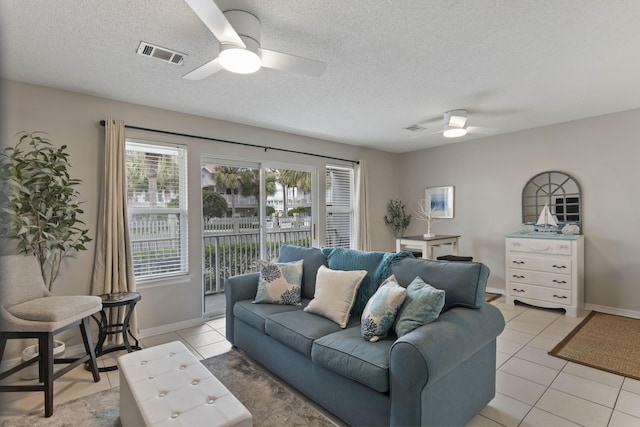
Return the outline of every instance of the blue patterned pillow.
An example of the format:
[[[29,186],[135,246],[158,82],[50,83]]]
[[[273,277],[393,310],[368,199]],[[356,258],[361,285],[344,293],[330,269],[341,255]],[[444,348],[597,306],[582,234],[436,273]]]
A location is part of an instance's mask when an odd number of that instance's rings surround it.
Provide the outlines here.
[[[369,300],[364,309],[361,319],[361,333],[363,338],[371,342],[375,342],[386,336],[391,329],[399,309],[405,300],[406,290],[396,282],[395,277],[392,275],[383,283]]]
[[[254,303],[267,303],[276,304],[301,305],[301,289],[303,266],[303,260],[289,263],[270,263],[259,259],[259,275],[257,292]]]
[[[445,291],[437,289],[427,284],[418,276],[408,286],[405,300],[398,314],[395,327],[396,335],[400,337],[423,325],[427,324],[437,319],[444,305],[445,295]]]

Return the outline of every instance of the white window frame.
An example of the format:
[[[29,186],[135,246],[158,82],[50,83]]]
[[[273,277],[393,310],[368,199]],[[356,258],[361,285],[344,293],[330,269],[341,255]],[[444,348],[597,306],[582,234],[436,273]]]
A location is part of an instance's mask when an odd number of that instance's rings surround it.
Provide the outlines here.
[[[126,138],[126,151],[132,150],[161,152],[165,150],[167,154],[173,154],[177,149],[178,153],[182,158],[178,165],[179,190],[178,190],[180,206],[176,208],[165,207],[155,208],[139,208],[130,206],[128,201],[127,209],[130,223],[129,228],[130,241],[133,245],[131,225],[131,221],[132,215],[141,214],[156,214],[160,215],[177,214],[179,219],[179,243],[180,251],[179,270],[175,271],[135,275],[136,283],[142,286],[147,285],[156,285],[164,281],[168,278],[174,278],[178,276],[186,276],[190,273],[188,269],[189,263],[188,236],[188,192],[187,169],[187,146],[185,145],[166,143],[159,141],[150,141],[130,138]],[[134,258],[134,271],[135,269],[135,256]]]

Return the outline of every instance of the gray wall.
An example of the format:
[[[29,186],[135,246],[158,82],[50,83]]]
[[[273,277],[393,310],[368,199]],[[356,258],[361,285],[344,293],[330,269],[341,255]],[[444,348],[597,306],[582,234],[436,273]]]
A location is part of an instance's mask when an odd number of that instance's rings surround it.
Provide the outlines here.
[[[0,80],[2,95],[1,144],[13,143],[13,135],[20,130],[46,130],[55,144],[68,144],[75,177],[83,180],[80,191],[84,206],[84,220],[92,230],[96,229],[105,130],[97,122],[108,117],[124,119],[129,124],[355,159],[367,159],[369,163],[370,213],[373,250],[394,250],[394,240],[382,220],[389,200],[400,196],[412,211],[426,186],[455,185],[455,219],[442,221],[433,227],[437,233],[461,234],[461,253],[471,255],[491,268],[490,287],[504,290],[504,234],[520,229],[520,192],[529,177],[546,170],[561,170],[574,176],[583,188],[584,228],[586,240],[586,303],[640,314],[639,264],[636,259],[640,251],[640,232],[634,216],[640,207],[635,186],[640,176],[640,127],[640,109],[622,113],[398,155],[284,133],[53,89]],[[202,307],[199,194],[192,191],[189,196],[191,276],[181,283],[142,289],[143,299],[137,309],[140,329],[157,332],[179,325],[187,325],[200,320]],[[237,147],[219,143],[174,139],[189,146],[189,182],[200,182],[200,155],[292,162],[324,167],[324,161],[305,156]],[[62,295],[90,293],[94,246],[92,241],[88,250],[64,265],[53,291]],[[409,233],[421,234],[426,231],[426,224],[414,221]],[[154,134],[135,134],[139,138],[154,139]],[[16,354],[10,347],[8,357]]]
[[[97,221],[104,142],[104,128],[97,123],[104,118],[119,118],[132,125],[303,151],[350,159],[367,159],[372,190],[370,207],[373,212],[383,212],[388,199],[396,196],[400,181],[396,173],[399,168],[398,156],[383,152],[221,121],[37,86],[1,80],[2,97],[1,146],[15,143],[13,135],[22,130],[47,132],[55,144],[68,144],[74,177],[84,181],[79,188],[84,212],[82,219],[87,223],[94,237]],[[139,330],[156,332],[179,325],[190,325],[202,318],[201,251],[201,204],[199,192],[191,191],[189,195],[189,232],[190,276],[179,283],[139,289],[143,298],[136,308]],[[202,155],[219,156],[260,161],[265,160],[315,165],[322,175],[326,160],[314,157],[235,146],[227,144],[179,138],[167,139],[164,135],[161,139],[188,145],[189,183],[199,189],[200,177],[200,160]],[[77,259],[66,261],[52,290],[61,295],[90,294],[93,259],[95,249],[95,240],[88,245],[89,250],[78,254]],[[372,215],[373,230],[382,230],[373,234],[373,250],[391,249],[391,235],[385,228],[381,215]],[[159,138],[158,134],[127,132],[130,136],[151,140]],[[321,207],[318,213],[321,219],[325,210]],[[323,221],[319,221],[318,226],[322,231]],[[322,204],[325,194],[320,194]]]
[[[418,199],[424,196],[425,186],[455,185],[455,218],[434,224],[434,231],[439,234],[461,234],[461,254],[473,256],[475,260],[486,263],[491,270],[489,287],[504,290],[505,276],[504,234],[521,230],[521,192],[528,179],[543,171],[558,170],[573,176],[581,186],[583,197],[583,226],[585,238],[585,301],[590,307],[640,316],[640,261],[640,227],[637,219],[640,208],[638,185],[640,176],[640,109],[504,135],[486,138],[403,154],[401,158],[402,199],[414,209]],[[426,233],[426,224],[415,220],[408,231],[413,234]]]

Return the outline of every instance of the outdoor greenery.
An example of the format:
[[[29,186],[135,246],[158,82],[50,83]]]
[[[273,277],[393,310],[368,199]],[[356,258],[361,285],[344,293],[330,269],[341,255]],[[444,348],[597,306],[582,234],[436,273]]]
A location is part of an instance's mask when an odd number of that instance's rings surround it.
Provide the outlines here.
[[[310,208],[305,206],[298,206],[298,207],[291,209],[287,212],[288,216],[292,216],[295,214],[304,214],[309,213],[310,215]]]
[[[7,147],[0,154],[0,179],[2,183],[2,199],[0,215],[0,224],[2,236],[18,240],[17,252],[27,255],[34,255],[38,260],[45,285],[50,290],[58,274],[61,262],[65,257],[74,255],[77,251],[86,250],[85,244],[91,240],[83,222],[78,218],[82,212],[78,198],[79,194],[76,188],[82,181],[70,177],[70,164],[66,144],[56,148],[43,132],[20,132],[18,136],[18,141],[14,147]]]
[[[228,204],[224,198],[224,197],[215,191],[204,189],[202,191],[202,201],[203,217],[208,218],[217,218],[225,216],[228,208]]]
[[[391,227],[393,234],[396,238],[403,236],[404,232],[409,226],[411,222],[411,214],[407,215],[405,211],[405,206],[400,199],[391,199],[387,206],[387,213],[384,217],[385,224]]]
[[[255,242],[253,243],[241,242],[243,243],[221,244],[217,246],[217,252],[219,256],[220,269],[217,276],[223,278],[238,274],[257,271],[257,263],[260,258],[260,251],[259,244]],[[204,248],[205,273],[206,279],[216,281],[215,265],[210,264],[215,261],[216,249],[216,245],[206,244]],[[282,242],[267,242],[267,253],[278,253]],[[302,246],[310,246],[310,238],[306,237],[288,242],[290,244]]]

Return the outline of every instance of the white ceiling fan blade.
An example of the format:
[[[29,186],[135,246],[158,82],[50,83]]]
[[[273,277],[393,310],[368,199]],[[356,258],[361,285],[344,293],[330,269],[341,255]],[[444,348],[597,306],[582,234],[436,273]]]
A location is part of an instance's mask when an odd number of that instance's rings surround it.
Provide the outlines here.
[[[242,47],[246,47],[240,37],[219,8],[213,0],[185,0],[186,2],[220,42],[232,43]]]
[[[223,69],[220,63],[219,58],[217,58],[205,64],[182,76],[184,79],[193,80],[200,80],[205,78]]]
[[[467,129],[468,133],[478,134],[491,135],[495,134],[499,131],[498,130],[493,128],[480,127],[476,126],[467,126]]]
[[[321,61],[314,60],[274,51],[265,49],[261,49],[261,62],[264,67],[280,70],[317,77],[321,76],[325,71],[327,64]]]

